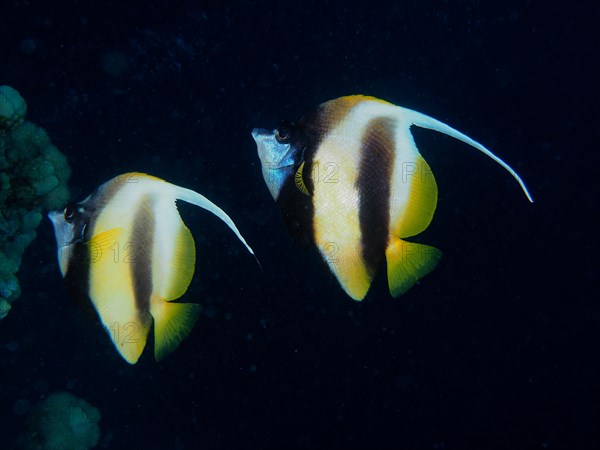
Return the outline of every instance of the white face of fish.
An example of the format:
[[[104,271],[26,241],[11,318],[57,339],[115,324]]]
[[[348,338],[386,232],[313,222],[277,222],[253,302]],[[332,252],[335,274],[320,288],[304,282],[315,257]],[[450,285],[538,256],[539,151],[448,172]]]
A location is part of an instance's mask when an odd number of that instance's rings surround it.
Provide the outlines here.
[[[297,162],[295,159],[295,152],[290,143],[283,143],[278,141],[276,137],[277,132],[263,129],[253,129],[252,135],[257,145],[258,155],[261,161],[263,177],[272,196],[276,201],[286,179],[293,174],[294,166]]]
[[[63,211],[50,211],[47,216],[53,223],[57,245],[57,254],[61,273],[65,276],[69,265],[69,261],[76,244],[84,241],[84,234],[89,223],[91,214],[86,206],[94,206],[90,196],[82,203],[68,205]]]
[[[61,211],[52,211],[48,213],[48,217],[53,223],[57,245],[57,255],[60,269],[63,276],[66,276],[74,243],[80,240],[84,229],[80,221],[75,221],[75,212],[70,206]]]
[[[71,244],[75,239],[75,223],[69,223],[65,218],[65,211],[52,211],[48,213],[48,218],[52,221],[53,225],[58,248],[64,247]]]

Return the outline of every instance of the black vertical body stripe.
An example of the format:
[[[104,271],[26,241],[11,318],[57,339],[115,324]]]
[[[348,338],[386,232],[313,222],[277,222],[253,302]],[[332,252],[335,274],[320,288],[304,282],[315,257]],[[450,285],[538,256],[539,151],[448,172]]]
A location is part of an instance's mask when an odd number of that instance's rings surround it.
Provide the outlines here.
[[[149,312],[151,295],[153,290],[152,269],[153,258],[152,251],[154,244],[155,227],[150,196],[145,196],[141,200],[133,220],[132,229],[132,238],[131,242],[121,243],[121,249],[123,257],[129,259],[131,273],[135,300],[138,311],[142,316]]]
[[[297,157],[294,169],[283,185],[277,201],[286,227],[297,243],[304,247],[314,244],[314,208],[312,194],[314,190],[314,180],[312,180],[312,167],[315,154],[326,134],[330,131],[331,123],[331,112],[321,106],[300,119],[293,127],[291,145],[295,149]],[[295,183],[295,172],[304,161],[303,179],[310,196],[307,196],[298,189]]]
[[[69,251],[68,269],[64,279],[67,286],[71,294],[71,296],[87,315],[96,319],[100,319],[89,297],[90,281],[90,260],[89,247],[81,242],[73,245],[68,249],[61,249],[58,251]]]
[[[362,138],[360,159],[356,184],[359,196],[359,209],[358,213],[361,236],[361,251],[368,273],[373,277],[383,257],[388,242],[390,205],[391,181],[394,159],[395,138],[393,132],[395,123],[393,119],[383,117],[370,120]]]

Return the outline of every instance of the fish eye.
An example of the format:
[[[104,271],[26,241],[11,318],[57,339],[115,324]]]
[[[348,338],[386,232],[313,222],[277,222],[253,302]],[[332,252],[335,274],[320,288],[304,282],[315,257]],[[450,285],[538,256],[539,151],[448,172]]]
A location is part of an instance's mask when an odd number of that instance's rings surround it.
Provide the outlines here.
[[[279,143],[286,143],[290,142],[291,138],[291,129],[289,125],[281,125],[275,132],[275,137]]]
[[[67,206],[64,211],[63,215],[66,222],[71,223],[73,222],[76,216],[76,211],[75,207]]]

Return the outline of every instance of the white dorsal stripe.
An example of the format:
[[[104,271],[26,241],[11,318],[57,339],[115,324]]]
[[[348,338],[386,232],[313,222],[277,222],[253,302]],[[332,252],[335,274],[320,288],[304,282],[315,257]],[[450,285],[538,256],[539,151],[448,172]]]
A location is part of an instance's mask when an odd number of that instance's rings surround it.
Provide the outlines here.
[[[518,182],[529,201],[533,203],[533,199],[523,181],[520,177],[510,166],[481,144],[442,122],[419,112],[398,106],[406,115],[408,120],[413,124],[420,127],[437,131],[455,138],[478,149],[506,169]]]
[[[192,190],[174,185],[170,185],[174,188],[174,194],[177,199],[193,204],[209,211],[218,217],[229,226],[231,230],[235,233],[238,238],[246,247],[253,256],[254,252],[245,240],[232,220],[223,210],[202,195]]]

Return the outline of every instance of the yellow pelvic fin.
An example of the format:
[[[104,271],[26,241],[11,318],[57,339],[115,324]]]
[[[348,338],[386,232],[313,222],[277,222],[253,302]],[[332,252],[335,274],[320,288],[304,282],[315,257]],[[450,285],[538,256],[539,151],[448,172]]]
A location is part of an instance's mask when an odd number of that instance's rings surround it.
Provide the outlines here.
[[[155,358],[158,362],[175,350],[185,337],[190,333],[196,322],[199,316],[201,309],[200,305],[189,303],[170,303],[159,297],[153,297],[151,307],[151,313],[154,319]]]
[[[161,293],[166,301],[174,300],[180,297],[186,292],[193,277],[195,267],[196,255],[195,244],[191,232],[180,219],[180,226],[176,232],[174,253],[169,265],[170,272],[167,286],[165,292]]]
[[[372,280],[372,275],[370,274],[361,257],[360,252],[354,251],[348,246],[343,246],[340,248],[334,241],[323,245],[321,254],[332,272],[336,277],[344,291],[354,300],[358,301],[362,301],[366,295],[370,287]]]
[[[358,301],[362,301],[366,295],[370,287],[372,280],[363,267],[354,272],[363,272],[361,273],[349,278],[349,281],[345,283],[341,283],[342,287],[345,291],[353,300]]]
[[[309,192],[304,182],[303,177],[303,170],[305,163],[306,162],[302,162],[295,174],[295,184],[298,189],[304,194],[308,196],[309,196]]]
[[[409,289],[421,278],[433,270],[439,261],[442,255],[441,251],[433,247],[421,244],[412,243],[402,240],[395,236],[392,236],[386,251],[388,282],[390,292],[393,297],[397,297],[403,294]]]
[[[122,322],[116,321],[105,323],[105,328],[119,353],[129,364],[136,364],[145,347],[149,330],[151,325],[150,317],[148,314],[147,318],[138,318],[127,320]]]

